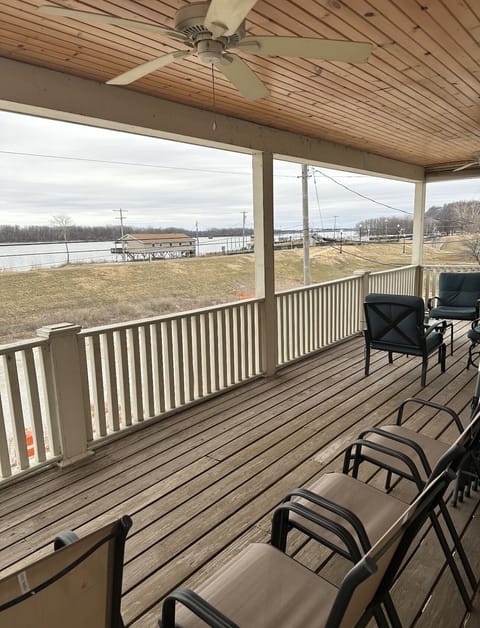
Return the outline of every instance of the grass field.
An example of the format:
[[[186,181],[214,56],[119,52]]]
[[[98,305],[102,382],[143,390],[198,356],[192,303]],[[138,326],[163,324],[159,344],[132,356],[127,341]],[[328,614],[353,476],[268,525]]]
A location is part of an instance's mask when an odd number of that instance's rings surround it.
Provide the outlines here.
[[[44,325],[67,321],[87,327],[193,309],[254,296],[254,255],[232,255],[176,260],[130,263],[69,265],[62,268],[0,273],[0,343],[33,336],[37,328]],[[394,243],[344,246],[341,253],[338,248],[318,247],[311,249],[311,281],[316,283],[349,276],[356,270],[363,269],[377,271],[410,264],[411,245],[407,242],[405,255],[402,242]],[[276,290],[282,290],[303,285],[303,249],[275,252]],[[425,246],[425,262],[437,264],[460,263],[472,263],[461,243],[448,240]]]

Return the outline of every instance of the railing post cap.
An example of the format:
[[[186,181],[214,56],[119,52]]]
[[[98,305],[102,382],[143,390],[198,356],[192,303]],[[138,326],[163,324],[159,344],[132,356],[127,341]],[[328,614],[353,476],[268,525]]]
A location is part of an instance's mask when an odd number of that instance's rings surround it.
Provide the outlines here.
[[[38,336],[42,337],[49,338],[53,336],[64,335],[70,335],[77,334],[81,330],[81,326],[79,325],[67,322],[62,322],[64,323],[60,323],[49,325],[47,325],[37,329]]]
[[[372,272],[370,270],[362,269],[358,269],[360,270],[355,270],[353,273],[353,275],[368,275]]]

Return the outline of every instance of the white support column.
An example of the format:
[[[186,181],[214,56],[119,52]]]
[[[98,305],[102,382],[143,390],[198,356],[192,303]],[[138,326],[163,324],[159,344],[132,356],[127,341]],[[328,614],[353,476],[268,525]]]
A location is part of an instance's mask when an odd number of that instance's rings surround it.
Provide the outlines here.
[[[423,259],[424,247],[424,223],[425,209],[426,181],[415,183],[414,214],[413,226],[412,263],[417,269],[415,283],[415,292],[417,296],[422,296]]]
[[[86,429],[87,411],[84,400],[84,386],[77,335],[82,327],[69,323],[60,323],[43,327],[37,330],[37,335],[49,339],[48,354],[48,368],[53,379],[54,399],[50,401],[56,405],[52,410],[52,419],[57,421],[62,455],[62,466],[74,463],[91,454],[87,448],[87,433]]]
[[[363,331],[366,327],[365,315],[364,310],[364,303],[366,295],[369,293],[369,280],[371,271],[367,270],[357,270],[352,273],[356,276],[361,276],[361,286],[359,296],[359,300],[358,307],[360,328],[359,331]]]
[[[266,375],[272,375],[276,372],[277,360],[277,321],[275,291],[274,262],[274,227],[273,204],[273,154],[266,152],[253,154],[253,191],[254,213],[255,255],[255,276],[256,296],[264,299],[264,315],[262,321],[264,327],[261,331],[262,345],[262,365]]]

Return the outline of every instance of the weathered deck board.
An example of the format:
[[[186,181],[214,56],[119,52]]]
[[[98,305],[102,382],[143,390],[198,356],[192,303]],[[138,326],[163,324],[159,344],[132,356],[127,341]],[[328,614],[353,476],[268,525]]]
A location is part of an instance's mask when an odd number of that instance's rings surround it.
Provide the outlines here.
[[[50,542],[57,532],[70,527],[82,535],[103,521],[128,512],[135,522],[126,546],[122,613],[127,624],[137,628],[156,625],[162,598],[173,588],[186,581],[194,585],[249,541],[267,541],[272,509],[291,488],[309,483],[323,472],[341,469],[342,450],[362,429],[391,420],[400,402],[412,395],[449,405],[467,419],[477,371],[466,371],[466,324],[456,324],[455,354],[447,357],[447,372],[443,375],[432,357],[425,390],[420,389],[420,359],[399,357],[389,366],[385,353],[373,352],[370,377],[363,376],[363,339],[355,338],[281,370],[275,378],[260,379],[159,421],[100,447],[87,463],[68,469],[51,468],[20,482],[0,488],[0,566],[7,572],[51,550]],[[459,627],[466,617],[448,571],[443,570],[436,539],[428,532],[412,559],[408,561],[393,593],[405,625],[433,625]],[[338,577],[342,567],[325,548],[308,544],[300,536],[292,538],[291,547],[297,559],[316,569],[326,561],[329,575]],[[432,409],[417,413],[407,410],[408,425],[449,441],[455,432],[444,429],[445,422]],[[477,518],[470,519],[477,507],[477,498],[472,498],[453,513],[457,524],[476,551],[474,565],[480,573],[480,552],[473,543],[478,530]],[[373,469],[362,468],[362,478],[381,486],[384,478]],[[402,484],[397,490],[408,498],[408,488]]]

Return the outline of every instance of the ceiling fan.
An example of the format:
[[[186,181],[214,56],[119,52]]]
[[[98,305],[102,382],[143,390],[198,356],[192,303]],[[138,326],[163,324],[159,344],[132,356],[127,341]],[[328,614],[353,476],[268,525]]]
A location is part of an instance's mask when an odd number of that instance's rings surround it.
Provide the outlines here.
[[[245,99],[253,101],[268,96],[269,92],[266,86],[241,57],[229,52],[231,48],[250,54],[266,57],[297,57],[354,63],[366,62],[373,47],[371,43],[295,37],[271,36],[245,36],[245,17],[258,0],[211,0],[211,2],[195,2],[179,9],[175,17],[174,29],[162,27],[150,22],[137,21],[104,14],[87,12],[51,5],[40,6],[39,11],[45,15],[63,17],[100,24],[105,24],[147,31],[168,37],[187,46],[187,50],[179,50],[154,59],[131,69],[106,82],[113,85],[125,85],[133,82],[152,72],[184,58],[195,55],[204,63],[214,65],[238,90]]]
[[[454,169],[453,172],[458,172],[466,169],[472,167],[480,167],[480,151],[478,152],[473,153],[473,161],[469,162],[466,163]]]

